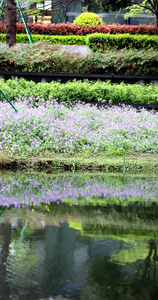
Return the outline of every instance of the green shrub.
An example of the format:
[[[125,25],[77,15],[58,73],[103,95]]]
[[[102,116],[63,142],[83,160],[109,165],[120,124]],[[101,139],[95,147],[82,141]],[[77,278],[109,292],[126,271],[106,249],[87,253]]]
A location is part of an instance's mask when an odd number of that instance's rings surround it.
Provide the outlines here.
[[[91,26],[81,27],[83,26],[76,25],[72,23],[67,22],[65,23],[60,23],[54,24],[56,23],[46,24],[32,23],[28,23],[29,31],[30,29],[31,34],[35,34],[56,35],[85,35],[97,32],[104,33],[119,34],[121,33],[140,34],[154,35],[158,34],[158,27],[155,25],[150,25],[152,24],[147,25],[143,24],[139,25],[129,25],[125,24],[121,25],[117,23],[109,24],[104,23],[103,25]],[[16,26],[16,32],[17,34],[22,33],[26,33],[25,27],[23,23],[17,21]],[[0,22],[0,33],[5,33],[6,31],[6,23],[2,22]]]
[[[138,49],[148,49],[152,48],[158,50],[158,36],[138,35],[132,35],[128,33],[126,34],[115,34],[117,35],[107,34],[95,33],[87,36],[86,43],[89,48],[95,52],[95,51],[99,52],[103,52],[108,49],[124,49],[122,48],[131,49],[133,48]]]
[[[87,55],[80,55],[69,52],[58,45],[47,44],[39,42],[39,43],[31,45],[22,45],[21,47],[17,46],[10,48],[4,45],[0,46],[0,71],[19,71],[57,73],[84,73],[103,74],[136,75],[151,75],[155,76],[158,75],[158,51],[151,49],[147,50],[139,50],[135,49],[131,50],[122,49],[118,51],[112,51],[108,50],[103,53],[91,53]]]
[[[129,49],[135,48],[136,49],[147,49],[152,48],[158,50],[158,36],[139,35],[123,34],[106,34],[96,33],[85,36],[79,35],[46,35],[38,34],[40,35],[32,34],[32,37],[35,43],[40,41],[44,43],[56,44],[69,45],[87,45],[91,50],[99,52],[103,52],[107,49],[120,49],[124,48]],[[16,34],[16,42],[22,44],[30,43],[29,42],[27,34]],[[6,33],[0,33],[0,42],[5,44],[6,40]]]
[[[73,81],[69,81],[64,84],[58,82],[52,81],[51,83],[45,82],[36,83],[32,81],[27,81],[22,78],[20,79],[10,79],[5,82],[1,79],[0,82],[0,87],[7,96],[12,100],[21,97],[33,97],[37,102],[42,96],[45,100],[54,99],[58,99],[59,102],[74,102],[79,101],[83,102],[108,103],[122,103],[145,104],[158,104],[158,86],[151,85],[127,84],[123,83],[119,84],[114,84],[109,81],[104,82],[98,81],[89,81],[87,80],[83,82],[74,80]]]
[[[74,54],[64,50],[58,45],[45,44],[40,42],[32,45],[23,45],[20,47],[16,46],[12,48],[2,45],[0,48],[0,71],[19,71],[57,73],[84,73],[103,74],[136,75],[151,75],[155,76],[158,75],[158,51],[151,49],[147,51],[134,49],[130,50],[123,49],[118,51],[112,51],[108,50],[103,53],[94,53],[85,55]]]
[[[59,35],[47,35],[37,34],[32,34],[32,37],[35,43],[40,41],[43,42],[48,43],[55,44],[72,45],[85,45],[86,43],[86,36],[73,35],[57,36]],[[16,43],[24,44],[29,43],[29,40],[27,34],[17,34],[16,37]],[[6,42],[6,34],[1,33],[0,36],[0,42]]]
[[[81,25],[83,27],[88,26],[92,26],[103,25],[103,21],[102,18],[98,15],[94,13],[90,12],[85,12],[81,14],[77,17],[76,18],[73,22],[75,25]]]

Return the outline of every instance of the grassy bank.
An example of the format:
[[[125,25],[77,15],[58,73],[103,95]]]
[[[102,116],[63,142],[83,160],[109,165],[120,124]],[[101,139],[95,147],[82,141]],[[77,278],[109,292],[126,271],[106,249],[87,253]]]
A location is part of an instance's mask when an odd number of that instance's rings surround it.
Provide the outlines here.
[[[0,156],[1,164],[1,168],[18,167],[22,168],[31,167],[35,169],[50,168],[62,168],[70,170],[92,169],[110,171],[120,171],[125,170],[134,172],[138,170],[156,170],[158,162],[158,141],[157,136],[158,132],[156,112],[149,112],[144,109],[137,111],[136,109],[123,106],[104,109],[102,108],[92,107],[88,104],[75,103],[77,105],[68,107],[53,100],[48,102],[41,100],[36,106],[34,102],[22,101],[16,102],[17,114],[8,103],[1,103],[0,106],[0,147],[1,151]]]
[[[154,111],[148,111],[144,109],[137,110],[125,105],[117,107],[106,108],[98,108],[89,104],[85,104],[78,102],[74,105],[59,103],[52,99],[48,102],[41,98],[37,101],[29,99],[24,99],[15,103],[17,111],[13,110],[9,103],[3,102],[0,103],[0,168],[18,168],[47,169],[60,168],[66,170],[99,170],[107,172],[136,172],[140,171],[149,172],[158,172],[158,130],[157,121],[158,113]]]
[[[8,151],[0,150],[0,169],[18,169],[29,170],[27,169],[37,170],[52,171],[55,169],[60,169],[66,171],[79,171],[89,170],[94,171],[113,172],[117,172],[140,173],[145,172],[151,173],[158,174],[158,154],[152,154],[148,153],[144,154],[143,153],[132,155],[119,156],[93,155],[79,155],[57,154],[53,154],[50,152],[44,155],[32,155],[28,156],[20,155],[16,155],[12,154]]]

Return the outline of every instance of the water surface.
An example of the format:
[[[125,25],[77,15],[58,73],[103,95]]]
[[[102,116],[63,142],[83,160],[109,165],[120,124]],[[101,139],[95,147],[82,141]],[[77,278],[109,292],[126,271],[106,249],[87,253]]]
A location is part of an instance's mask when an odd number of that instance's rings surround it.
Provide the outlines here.
[[[0,176],[0,287],[0,299],[40,299],[53,299],[57,300],[66,299],[93,300],[118,299],[157,299],[158,290],[157,275],[158,216],[157,206],[158,192],[158,178],[154,176],[119,176],[113,175],[86,173],[49,174],[43,173],[25,173],[3,172]]]

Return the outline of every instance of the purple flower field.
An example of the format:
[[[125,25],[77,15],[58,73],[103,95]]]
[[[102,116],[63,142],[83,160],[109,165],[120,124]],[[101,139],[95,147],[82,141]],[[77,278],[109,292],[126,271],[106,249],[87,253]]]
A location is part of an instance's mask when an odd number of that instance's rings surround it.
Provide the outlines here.
[[[36,154],[49,151],[57,153],[80,153],[81,155],[85,152],[90,154],[94,153],[99,154],[118,154],[140,152],[149,152],[153,153],[158,151],[158,112],[150,112],[144,109],[139,111],[133,108],[123,106],[110,108],[106,109],[102,108],[92,107],[88,104],[77,103],[75,106],[67,107],[63,104],[59,104],[54,100],[45,103],[41,98],[38,103],[38,107],[31,105],[31,99],[15,102],[15,106],[19,113],[16,113],[8,103],[0,103],[0,149],[10,150],[14,153],[27,154]],[[36,100],[32,99],[32,103]]]
[[[99,205],[116,204],[127,205],[138,201],[141,204],[149,205],[153,202],[156,202],[158,198],[158,178],[155,177],[151,178],[147,178],[125,177],[123,181],[123,176],[90,175],[88,176],[83,173],[81,177],[77,175],[73,176],[60,175],[54,176],[48,176],[45,174],[32,175],[21,173],[17,176],[9,173],[4,177],[0,176],[0,206],[8,206],[13,205],[16,207],[25,206],[34,204],[35,206],[41,203],[67,203],[70,205],[87,205],[89,204],[94,205],[98,204]]]

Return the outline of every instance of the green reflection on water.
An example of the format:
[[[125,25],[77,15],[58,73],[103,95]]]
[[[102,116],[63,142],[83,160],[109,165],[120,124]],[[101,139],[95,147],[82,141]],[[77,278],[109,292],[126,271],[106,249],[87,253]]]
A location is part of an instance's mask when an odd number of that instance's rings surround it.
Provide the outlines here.
[[[47,295],[57,292],[57,288],[61,279],[65,276],[60,290],[64,295],[62,299],[77,299],[86,300],[91,299],[95,300],[114,299],[120,299],[124,294],[126,299],[153,299],[153,294],[157,286],[156,280],[157,276],[157,225],[158,219],[157,208],[125,207],[111,206],[107,207],[91,206],[71,206],[64,204],[59,205],[53,202],[47,210],[44,204],[33,208],[28,207],[24,208],[16,208],[12,207],[6,209],[0,219],[0,241],[2,250],[0,256],[4,258],[4,243],[7,231],[3,232],[2,229],[5,225],[10,231],[8,242],[7,241],[9,250],[6,254],[6,260],[7,268],[6,277],[7,281],[14,292],[20,289],[21,285],[28,299],[39,299],[35,297],[36,291],[43,296],[43,288]],[[78,286],[75,291],[63,292],[69,288],[69,284],[73,286]],[[135,223],[135,219],[141,221],[137,223],[138,229]],[[116,223],[116,214],[120,223]],[[65,263],[69,271],[66,274]],[[152,252],[150,255],[151,245],[153,245]],[[142,289],[138,289],[138,281],[141,288]],[[89,224],[88,229],[84,224]],[[86,271],[82,278],[83,270]],[[143,298],[145,294],[149,298]],[[78,267],[82,264],[82,268]],[[34,287],[34,280],[36,284]]]
[[[87,191],[87,200],[83,202],[83,196],[77,195],[74,203],[65,197],[58,202],[49,200],[49,193],[45,199],[36,206],[31,201],[28,206],[24,202],[21,208],[15,208],[13,204],[7,208],[1,202],[0,219],[0,282],[5,288],[0,293],[0,298],[18,296],[22,289],[23,295],[21,299],[47,299],[51,297],[56,300],[60,299],[103,300],[120,300],[124,299],[129,300],[157,300],[157,262],[158,224],[157,187],[157,176],[150,177],[146,175],[133,177],[129,176],[100,174],[88,173],[47,174],[43,173],[14,173],[6,172],[1,174],[1,195],[5,195],[10,198],[18,194],[23,200],[25,191],[32,196],[47,190],[55,183],[61,194],[67,193],[72,188],[76,191]],[[112,204],[101,196],[96,196],[95,192],[99,191],[100,186],[109,189],[123,188],[127,190],[131,186],[135,190],[144,190],[144,195],[149,195],[146,206],[141,198],[137,201],[124,201],[122,193],[117,203],[116,196]],[[151,194],[154,190],[155,199],[151,198]],[[95,183],[98,188],[94,189]],[[88,194],[92,191],[93,195]]]

